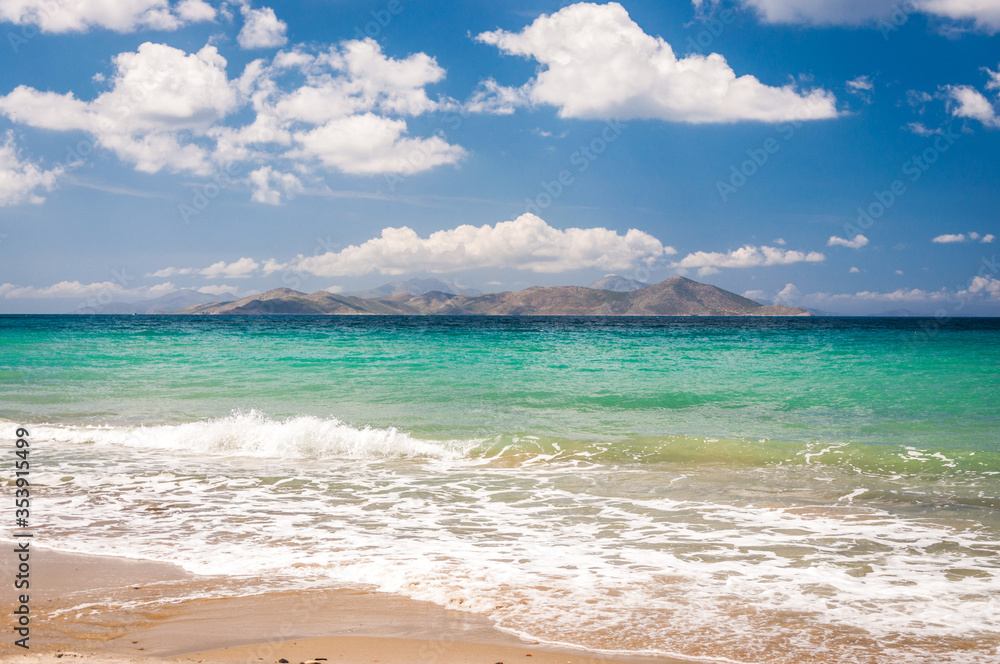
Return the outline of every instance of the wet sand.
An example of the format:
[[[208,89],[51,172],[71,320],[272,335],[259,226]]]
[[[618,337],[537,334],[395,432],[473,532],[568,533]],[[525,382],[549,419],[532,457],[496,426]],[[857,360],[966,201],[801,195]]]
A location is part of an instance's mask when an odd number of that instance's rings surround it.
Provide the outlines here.
[[[261,593],[254,580],[194,576],[172,565],[155,562],[62,553],[33,548],[31,554],[31,631],[28,651],[14,645],[13,631],[0,644],[0,657],[43,664],[144,662],[168,658],[174,661],[267,663],[290,662],[408,664],[485,664],[530,662],[535,664],[648,663],[676,664],[682,661],[656,657],[614,658],[581,649],[558,648],[525,641],[498,630],[482,617],[400,597],[357,589]],[[0,569],[5,578],[13,578],[13,556],[4,556]],[[13,592],[4,596],[4,613],[11,616]],[[192,595],[224,594],[229,597],[189,599]]]

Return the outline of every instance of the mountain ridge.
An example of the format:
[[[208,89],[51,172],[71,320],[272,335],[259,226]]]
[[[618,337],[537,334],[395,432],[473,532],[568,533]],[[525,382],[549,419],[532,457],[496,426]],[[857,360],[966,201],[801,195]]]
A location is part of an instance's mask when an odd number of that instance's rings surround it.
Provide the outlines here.
[[[676,276],[662,282],[627,292],[594,289],[577,286],[533,287],[519,291],[509,291],[472,296],[433,291],[417,295],[401,292],[379,298],[369,298],[319,291],[309,294],[283,287],[232,301],[184,308],[172,313],[194,315],[452,315],[511,316],[811,316],[806,310],[782,305],[764,305],[717,287]]]

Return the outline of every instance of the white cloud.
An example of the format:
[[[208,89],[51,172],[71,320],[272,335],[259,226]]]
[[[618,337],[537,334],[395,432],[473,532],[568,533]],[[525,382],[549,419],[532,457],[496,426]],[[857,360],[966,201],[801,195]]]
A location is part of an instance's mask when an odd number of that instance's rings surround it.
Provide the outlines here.
[[[951,290],[943,288],[938,290],[912,289],[903,288],[888,292],[872,291],[866,290],[853,293],[834,293],[824,292],[802,293],[792,284],[788,284],[780,291],[769,297],[765,292],[758,290],[744,292],[744,296],[759,301],[818,308],[834,311],[870,312],[895,306],[908,305],[925,305],[958,304],[957,297],[962,300],[995,303],[1000,302],[1000,280],[989,275],[974,277],[964,289]]]
[[[968,239],[965,234],[943,234],[933,238],[931,242],[938,243],[959,243],[964,242]]]
[[[849,273],[853,274],[860,273],[860,269],[852,266],[849,270]]]
[[[941,133],[941,129],[931,129],[927,127],[922,123],[918,122],[909,122],[906,128],[913,134],[923,137],[927,137]]]
[[[306,132],[298,132],[293,136],[300,147],[290,152],[291,157],[317,158],[323,165],[346,173],[359,174],[395,173],[408,174],[420,172],[439,165],[457,163],[467,154],[460,146],[452,145],[440,137],[414,138],[404,136],[407,122],[366,113],[330,121],[324,125]]]
[[[183,0],[177,4],[175,10],[177,14],[184,22],[193,23],[208,21],[213,21],[216,17],[216,11],[213,6],[203,0]]]
[[[163,44],[143,43],[136,52],[121,53],[113,59],[115,71],[108,91],[87,102],[69,93],[44,92],[22,85],[0,99],[0,113],[19,123],[48,130],[89,132],[96,146],[104,147],[141,172],[155,173],[163,169],[207,176],[241,162],[248,162],[254,201],[268,203],[303,192],[301,178],[318,179],[317,168],[355,174],[418,173],[446,164],[456,164],[467,155],[464,149],[436,135],[426,138],[409,135],[405,117],[457,107],[451,99],[431,100],[425,87],[443,79],[445,72],[434,59],[421,52],[402,59],[387,58],[373,39],[343,42],[322,52],[291,51],[278,53],[270,62],[262,58],[249,63],[240,77],[230,81],[226,72],[227,62],[212,45],[191,54]],[[248,124],[233,126],[234,114],[249,107],[252,119]]]
[[[780,246],[784,246],[788,243],[782,238],[776,238],[773,242],[778,245]]]
[[[791,84],[780,87],[766,86],[751,74],[737,77],[723,56],[693,54],[679,59],[665,40],[646,34],[620,4],[577,3],[550,15],[542,15],[519,33],[498,30],[477,35],[476,40],[496,46],[505,53],[533,58],[542,65],[542,70],[524,86],[524,97],[534,103],[559,107],[559,117],[594,119],[654,119],[693,123],[717,123],[747,120],[770,122],[832,118],[837,116],[834,96],[825,90],[799,91]],[[498,86],[512,104],[521,93]],[[491,108],[505,112],[510,106],[494,102]]]
[[[858,234],[851,240],[849,240],[835,236],[831,236],[827,242],[827,246],[842,246],[847,248],[856,249],[866,246],[869,242],[868,238],[864,235]]]
[[[92,28],[104,28],[123,33],[147,29],[152,30],[174,30],[186,24],[214,20],[216,13],[212,6],[201,0],[185,0],[171,4],[166,0],[116,0],[112,1],[76,0],[0,0],[0,21],[23,25],[35,25],[44,33],[84,32]]]
[[[0,284],[0,297],[7,299],[45,299],[101,297],[105,296],[115,298],[141,298],[156,297],[177,290],[175,286],[169,282],[153,286],[128,289],[118,282],[108,281],[85,284],[78,281],[63,281],[47,287],[21,286],[10,283]]]
[[[790,305],[800,300],[801,294],[798,288],[793,283],[787,283],[783,289],[777,293],[774,299],[774,303]]]
[[[848,89],[853,92],[870,92],[874,90],[874,85],[870,77],[865,74],[854,79],[847,81],[846,85]]]
[[[328,121],[366,112],[397,116],[414,115],[455,107],[450,100],[436,101],[429,98],[425,86],[442,81],[446,73],[432,57],[420,52],[403,59],[395,59],[385,56],[377,42],[371,39],[348,41],[317,54],[299,49],[279,52],[268,66],[261,59],[243,75],[243,81],[257,111],[280,120],[320,125]],[[304,83],[288,91],[282,90],[278,80],[296,71],[304,77]]]
[[[973,23],[978,29],[996,33],[1000,28],[1000,5],[994,0],[739,0],[743,6],[756,10],[763,21],[770,23],[780,23],[826,25],[859,25],[883,23],[895,29],[910,14],[917,12],[952,21]],[[702,4],[701,0],[695,0],[695,6]]]
[[[271,258],[272,259],[266,259],[263,263],[261,268],[263,276],[268,276],[275,272],[276,272],[288,269],[288,265]]]
[[[227,265],[224,261],[220,261],[200,271],[201,275],[207,278],[247,278],[259,268],[259,264],[250,258],[244,257],[234,262]]]
[[[244,18],[244,25],[237,37],[240,47],[244,49],[276,48],[287,44],[287,24],[277,18],[274,10],[268,7],[257,9],[252,9],[245,5],[241,8]]]
[[[920,4],[920,9],[929,14],[958,21],[971,21],[980,29],[993,33],[1000,31],[1000,5],[994,0],[923,0]]]
[[[675,251],[647,233],[632,228],[623,235],[605,228],[582,228],[555,229],[537,216],[525,213],[515,220],[477,227],[470,225],[435,232],[424,238],[408,227],[382,229],[381,236],[358,245],[312,257],[299,256],[287,265],[268,262],[271,271],[290,268],[321,276],[349,276],[373,273],[396,275],[415,272],[442,273],[484,268],[518,269],[541,273],[556,273],[579,269],[596,268],[611,271],[628,269],[640,265],[650,265]]]
[[[228,264],[224,261],[220,261],[205,268],[181,268],[169,267],[144,275],[148,277],[164,278],[173,276],[198,275],[211,279],[222,278],[248,278],[262,266],[250,258],[244,257],[238,260]]]
[[[871,103],[872,97],[874,90],[874,84],[869,76],[863,75],[846,82],[846,88],[849,93],[857,96],[867,103]]]
[[[745,268],[791,264],[803,262],[821,262],[825,260],[825,256],[818,252],[802,252],[794,250],[785,250],[773,247],[745,245],[739,249],[726,253],[701,251],[688,254],[673,266],[683,268]]]
[[[269,166],[264,166],[250,173],[249,180],[253,189],[251,200],[271,205],[279,205],[283,197],[287,199],[292,198],[303,190],[302,182],[292,173],[283,173],[276,171]]]
[[[944,97],[948,102],[948,109],[953,117],[977,120],[985,126],[995,128],[1000,127],[1000,116],[997,105],[983,93],[968,85],[948,85],[940,87],[938,97]],[[1000,66],[996,72],[984,66],[981,70],[986,74],[988,80],[984,89],[988,91],[1000,90]],[[911,129],[916,125],[923,126],[918,123],[911,123]],[[1000,92],[997,96],[1000,103]]]
[[[0,147],[0,207],[15,205],[27,202],[35,204],[43,202],[44,198],[37,192],[41,190],[49,191],[54,188],[57,179],[62,173],[61,169],[44,170],[39,166],[21,157],[15,143],[13,133],[8,130]]]
[[[845,301],[878,302],[888,303],[903,302],[919,303],[926,302],[935,302],[945,300],[949,294],[943,289],[939,291],[928,291],[921,289],[898,289],[891,292],[863,291],[852,294],[836,294],[832,295],[822,294],[814,294],[813,297],[831,302]]]
[[[115,70],[112,89],[89,102],[76,99],[73,93],[61,94],[40,91],[21,85],[0,100],[0,111],[14,121],[40,128],[55,130],[82,130],[90,133],[98,145],[110,150],[141,172],[154,173],[164,168],[206,174],[212,171],[207,149],[190,141],[192,136],[203,136],[210,127],[237,106],[237,92],[228,80],[225,72],[226,60],[210,45],[190,55],[169,46],[146,42],[135,52],[122,53],[114,57]]]
[[[469,100],[465,103],[464,108],[468,113],[488,113],[500,115],[509,115],[514,113],[516,109],[530,104],[530,83],[520,87],[501,86],[494,79],[490,78],[480,82],[478,87]]]
[[[984,95],[970,86],[947,86],[945,90],[953,102],[951,112],[953,116],[973,119],[977,120],[987,127],[1000,127],[1000,119],[994,106]]]
[[[968,287],[958,292],[957,295],[960,297],[985,296],[992,300],[996,300],[1000,301],[1000,281],[992,276],[976,276],[971,281]]]
[[[399,60],[385,57],[376,41],[368,39],[346,43],[325,53],[313,55],[298,51],[280,54],[269,71],[262,73],[258,87],[262,91],[255,99],[258,118],[286,129],[293,147],[286,156],[308,163],[315,161],[328,168],[351,174],[400,173],[411,174],[425,171],[441,165],[456,164],[466,156],[466,150],[437,136],[427,138],[409,137],[406,121],[399,117],[453,108],[451,100],[435,101],[428,97],[425,87],[443,79],[446,73],[433,58],[421,53]],[[306,75],[306,84],[288,93],[273,90],[274,78],[286,69],[296,69]]]
[[[217,285],[213,286],[205,286],[195,289],[199,292],[211,295],[225,295],[229,294],[234,295],[238,293],[238,289],[232,286],[226,285]]]
[[[982,236],[977,232],[968,232],[970,233],[948,234],[943,234],[933,238],[931,242],[941,244],[960,243],[978,241],[981,243],[992,243],[995,239],[994,234],[987,234]]]

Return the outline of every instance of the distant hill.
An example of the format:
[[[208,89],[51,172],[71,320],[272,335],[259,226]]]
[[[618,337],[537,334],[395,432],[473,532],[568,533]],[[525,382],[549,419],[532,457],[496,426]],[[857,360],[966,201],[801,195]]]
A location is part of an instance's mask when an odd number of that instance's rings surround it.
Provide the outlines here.
[[[320,291],[310,294],[283,288],[229,302],[189,307],[176,312],[182,314],[223,315],[323,314],[415,315],[608,316],[809,316],[808,312],[799,308],[776,305],[763,305],[725,290],[677,276],[660,283],[629,292],[620,292],[579,287],[534,287],[519,291],[486,294],[475,296],[433,291],[418,295],[402,292],[379,298],[368,298]]]
[[[432,278],[416,278],[405,281],[392,282],[373,289],[344,293],[343,295],[367,299],[379,298],[404,293],[415,295],[422,295],[432,292],[439,292],[456,295],[460,294],[473,296],[480,295],[481,291]]]
[[[143,314],[172,312],[180,309],[199,305],[216,304],[220,303],[220,296],[207,294],[189,289],[183,289],[160,297],[131,303],[115,302],[94,307],[82,307],[70,313],[75,314]],[[231,294],[227,294],[229,298],[235,300],[236,296]]]
[[[641,289],[649,285],[649,284],[620,276],[619,275],[609,274],[595,281],[587,287],[591,289],[619,292],[629,292]]]

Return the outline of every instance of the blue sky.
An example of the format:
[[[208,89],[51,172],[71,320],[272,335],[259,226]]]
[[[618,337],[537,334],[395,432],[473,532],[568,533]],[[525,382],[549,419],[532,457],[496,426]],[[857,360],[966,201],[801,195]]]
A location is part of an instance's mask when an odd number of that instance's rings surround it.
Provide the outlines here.
[[[494,1],[477,3],[319,0],[267,4],[192,0],[123,0],[101,8],[75,0],[0,0],[0,313],[66,312],[85,304],[140,300],[183,288],[241,295],[280,286],[350,292],[413,276],[433,276],[492,292],[538,285],[584,285],[610,272],[652,283],[680,274],[758,299],[853,314],[902,309],[939,315],[1000,314],[1000,282],[995,235],[1000,235],[1000,0],[867,0],[760,0],[593,3]]]

